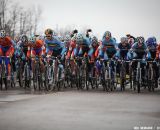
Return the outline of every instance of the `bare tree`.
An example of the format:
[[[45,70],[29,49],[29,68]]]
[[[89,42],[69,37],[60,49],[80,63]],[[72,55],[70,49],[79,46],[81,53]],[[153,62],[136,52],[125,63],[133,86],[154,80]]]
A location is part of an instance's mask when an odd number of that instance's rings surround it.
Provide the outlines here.
[[[5,21],[6,14],[7,8],[8,0],[0,0],[0,28],[3,29],[4,29],[6,24]]]
[[[17,30],[17,26],[19,26],[17,24],[19,20],[19,16],[20,14],[19,13],[21,8],[20,7],[18,3],[16,3],[12,5],[11,8],[10,15],[11,25],[10,29],[11,27],[11,34],[9,34],[13,37],[15,37],[15,34]]]
[[[42,12],[42,10],[40,6],[36,6],[38,7],[35,7],[35,11],[34,15],[35,13],[34,18],[34,34],[38,33],[37,32],[37,29],[39,22]]]
[[[0,0],[0,29],[5,29],[8,34],[12,37],[14,38],[17,33],[22,34],[28,34],[30,35],[34,33],[35,35],[37,32],[38,28],[42,12],[41,7],[39,6],[33,6],[30,8],[26,8],[22,7],[21,8],[19,4],[14,2],[14,0],[12,4],[11,0]]]
[[[20,15],[20,24],[19,22],[20,26],[20,34],[31,34],[33,29],[33,25],[32,20],[33,22],[33,16],[32,18],[33,15],[32,10],[28,9],[26,10],[22,9]]]

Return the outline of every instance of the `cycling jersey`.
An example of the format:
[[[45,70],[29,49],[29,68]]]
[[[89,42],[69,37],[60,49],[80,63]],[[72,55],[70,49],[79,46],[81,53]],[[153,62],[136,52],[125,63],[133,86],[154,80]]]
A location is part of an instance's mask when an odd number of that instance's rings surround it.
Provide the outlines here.
[[[122,45],[122,43],[119,43],[118,46],[119,51],[117,52],[116,56],[120,58],[127,58],[128,52],[131,47],[130,44],[128,44],[124,45],[126,46]]]
[[[61,42],[54,37],[50,40],[46,39],[45,40],[45,44],[47,49],[50,50],[57,50],[62,49],[63,46]]]
[[[117,45],[114,39],[112,38],[111,38],[108,40],[107,40],[104,38],[103,38],[101,47],[99,52],[99,56],[105,59],[107,59],[113,57],[116,52]]]
[[[0,38],[0,46],[4,47],[8,47],[15,46],[15,45],[14,41],[9,37],[7,36],[4,38]]]
[[[137,58],[140,59],[144,58],[145,55],[146,57],[147,52],[146,54],[147,47],[145,43],[144,42],[142,46],[139,46],[137,42],[133,44],[131,48],[132,48],[133,52],[134,53],[133,58]]]

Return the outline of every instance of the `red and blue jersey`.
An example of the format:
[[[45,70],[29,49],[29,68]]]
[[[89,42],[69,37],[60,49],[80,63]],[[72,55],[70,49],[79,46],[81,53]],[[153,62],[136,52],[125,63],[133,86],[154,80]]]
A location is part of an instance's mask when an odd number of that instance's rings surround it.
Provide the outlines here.
[[[14,46],[14,42],[10,37],[6,36],[5,38],[0,38],[0,46],[3,47],[9,47]]]

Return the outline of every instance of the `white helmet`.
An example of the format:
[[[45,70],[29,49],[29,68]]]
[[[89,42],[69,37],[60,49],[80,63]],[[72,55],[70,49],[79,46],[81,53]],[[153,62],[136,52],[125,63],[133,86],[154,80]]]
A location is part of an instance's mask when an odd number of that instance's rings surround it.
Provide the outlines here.
[[[65,42],[70,42],[71,40],[71,39],[70,35],[66,35],[64,39]]]
[[[1,30],[0,33],[0,38],[4,38],[6,35],[6,34],[5,30]]]
[[[76,42],[78,43],[82,43],[84,38],[83,39],[83,35],[79,33],[76,35]]]

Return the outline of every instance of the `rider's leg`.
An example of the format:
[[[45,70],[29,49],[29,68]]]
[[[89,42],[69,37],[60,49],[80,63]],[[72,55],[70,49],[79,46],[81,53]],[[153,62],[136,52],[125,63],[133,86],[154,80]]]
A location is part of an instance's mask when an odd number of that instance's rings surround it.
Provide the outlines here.
[[[42,75],[42,79],[45,80],[44,71],[44,65],[42,56],[43,52],[42,51],[44,50],[39,50],[41,51],[37,52],[37,55],[41,57],[40,60],[40,66]]]
[[[14,49],[15,48],[11,47],[6,51],[6,57],[5,62],[7,70],[8,77],[7,78],[9,81],[11,77],[11,68],[10,57],[11,59],[14,53]]]
[[[3,71],[1,69],[2,61],[2,57],[1,56],[3,56],[3,52],[1,47],[0,45],[0,71]]]
[[[31,77],[33,75],[34,77],[35,65],[35,58],[36,52],[33,50],[31,50],[31,62],[32,72]]]

